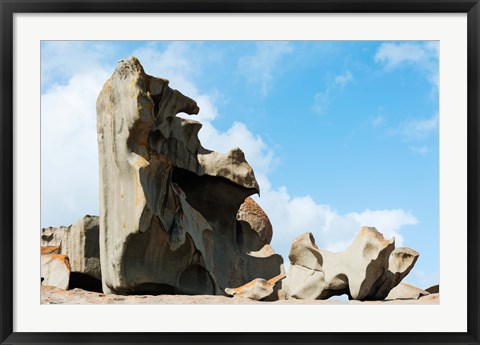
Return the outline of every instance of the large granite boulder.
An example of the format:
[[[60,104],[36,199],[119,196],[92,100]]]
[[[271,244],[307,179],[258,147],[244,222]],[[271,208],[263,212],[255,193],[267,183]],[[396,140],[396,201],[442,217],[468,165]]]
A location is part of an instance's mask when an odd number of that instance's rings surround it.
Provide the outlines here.
[[[198,122],[177,117],[177,113],[196,114],[200,111],[196,102],[170,87],[168,80],[147,75],[137,58],[132,57],[120,61],[111,78],[106,81],[97,101],[97,125],[100,173],[100,250],[103,289],[105,293],[128,294],[143,293],[224,294],[224,289],[230,286],[240,286],[256,278],[269,279],[283,272],[283,259],[268,246],[269,238],[268,231],[263,232],[254,229],[247,219],[235,219],[240,207],[248,196],[260,191],[252,169],[238,147],[224,154],[202,148],[197,135],[202,125]]]
[[[43,228],[41,238],[42,252],[50,248],[59,247],[55,252],[68,256],[72,272],[85,274],[96,279],[101,280],[100,256],[99,245],[99,220],[98,216],[94,216],[86,215],[73,225],[67,226],[53,227]]]
[[[369,300],[384,299],[392,288],[397,285],[412,268],[418,256],[416,252],[407,248],[400,248],[394,251],[394,239],[388,241],[375,228],[363,227],[352,243],[345,251],[337,253],[318,249],[312,233],[305,233],[296,238],[292,244],[289,256],[291,265],[286,277],[282,282],[282,289],[287,296],[299,299],[326,299],[332,296],[346,294],[350,299],[361,300]]]

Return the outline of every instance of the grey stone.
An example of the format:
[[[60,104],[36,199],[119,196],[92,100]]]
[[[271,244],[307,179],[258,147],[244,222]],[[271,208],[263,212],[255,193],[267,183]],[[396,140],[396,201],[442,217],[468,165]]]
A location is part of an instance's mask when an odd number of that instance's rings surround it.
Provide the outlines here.
[[[260,191],[253,171],[239,148],[235,148],[224,155],[202,148],[197,135],[202,126],[198,122],[177,117],[177,113],[197,114],[199,109],[195,101],[170,87],[168,80],[147,75],[135,57],[120,61],[111,78],[106,81],[97,101],[97,125],[100,173],[100,250],[103,292],[120,294],[145,293],[224,294],[224,289],[230,286],[240,286],[256,278],[268,279],[283,272],[283,261],[247,222],[236,220],[237,212],[247,197]]]
[[[42,229],[41,243],[43,247],[49,247],[58,246],[57,253],[66,255],[70,259],[71,271],[88,275],[101,281],[100,255],[99,248],[99,221],[98,216],[94,216],[86,215],[76,223],[67,227],[63,226],[56,228],[50,227]]]

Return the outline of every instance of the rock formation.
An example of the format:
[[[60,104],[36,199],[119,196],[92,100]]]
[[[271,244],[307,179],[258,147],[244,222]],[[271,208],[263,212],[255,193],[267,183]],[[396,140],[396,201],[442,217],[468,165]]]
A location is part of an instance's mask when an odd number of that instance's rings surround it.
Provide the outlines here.
[[[278,300],[277,296],[274,296],[275,286],[277,282],[281,281],[285,277],[284,273],[277,276],[268,280],[263,279],[259,278],[255,279],[248,283],[240,287],[236,288],[226,288],[225,291],[228,295],[233,296],[241,297],[259,301],[267,298],[268,297],[272,296],[270,300]]]
[[[60,245],[65,235],[69,230],[69,227],[64,226],[54,227],[50,227],[44,228],[41,229],[41,246],[44,247],[52,246],[56,246],[60,247]]]
[[[282,288],[286,295],[298,299],[326,299],[335,295],[347,294],[350,299],[361,300],[373,300],[384,299],[393,287],[397,285],[412,268],[419,254],[409,248],[399,248],[394,251],[394,239],[388,241],[375,228],[363,227],[352,243],[344,252],[335,253],[319,249],[315,243],[313,235],[309,233],[302,234],[293,241],[289,256],[291,264],[290,269],[282,283]]]
[[[58,247],[56,252],[64,255],[69,258],[71,268],[71,272],[85,274],[96,279],[101,280],[100,258],[99,247],[99,230],[98,217],[87,215],[76,223],[67,227],[63,226],[55,228],[53,227],[43,228],[41,238],[42,252],[52,247]]]
[[[147,75],[135,57],[120,61],[111,78],[107,80],[97,100],[97,125],[100,171],[100,250],[103,289],[105,293],[128,294],[148,293],[223,294],[226,287],[240,286],[256,278],[269,279],[283,272],[283,259],[268,246],[272,234],[265,224],[257,221],[262,214],[250,211],[251,207],[244,207],[236,220],[237,212],[248,196],[260,191],[252,169],[240,149],[236,148],[225,154],[210,151],[202,147],[197,136],[202,124],[198,122],[177,117],[178,113],[196,114],[200,111],[196,102],[170,87],[168,80]]]
[[[439,293],[439,284],[435,285],[434,285],[424,290],[426,291],[430,293],[430,294]]]
[[[430,294],[429,292],[405,283],[401,283],[393,288],[385,299],[388,300],[411,299],[418,299],[423,296],[426,296]]]
[[[375,292],[370,299],[377,300],[382,300],[386,298],[390,290],[399,284],[404,277],[408,274],[415,264],[419,256],[419,253],[409,248],[403,247],[398,247],[390,255],[388,267],[384,274],[377,282],[374,288]]]
[[[41,256],[41,285],[54,286],[63,289],[68,289],[69,285],[70,275],[70,269],[71,269],[68,257],[62,254],[42,253]]]

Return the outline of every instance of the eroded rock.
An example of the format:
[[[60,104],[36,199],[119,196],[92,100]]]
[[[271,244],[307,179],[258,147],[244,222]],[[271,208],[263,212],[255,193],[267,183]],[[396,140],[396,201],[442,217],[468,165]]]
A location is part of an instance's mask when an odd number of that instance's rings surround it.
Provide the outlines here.
[[[419,253],[409,248],[403,247],[398,247],[390,255],[388,268],[383,275],[377,282],[375,289],[376,291],[371,298],[374,300],[382,300],[386,298],[391,289],[398,285],[401,281],[411,270],[415,264],[419,256]]]
[[[226,288],[225,291],[230,296],[247,298],[258,301],[263,300],[270,296],[272,296],[271,300],[278,300],[277,296],[273,296],[275,289],[275,284],[285,277],[284,273],[277,276],[268,280],[257,278],[246,284],[237,288]]]
[[[435,285],[434,285],[424,290],[430,293],[431,294],[439,293],[439,284]]]
[[[269,234],[261,235],[246,221],[238,221],[235,216],[247,197],[259,191],[253,171],[238,147],[225,154],[210,151],[202,147],[197,136],[202,124],[175,116],[179,113],[198,114],[199,108],[194,100],[169,87],[168,80],[147,75],[135,57],[120,61],[111,78],[107,80],[97,100],[97,125],[100,171],[100,247],[103,290],[108,293],[125,294],[146,293],[223,294],[227,286],[239,286],[256,278],[269,279],[283,272],[283,260],[270,249],[264,249]]]
[[[57,228],[51,227],[42,229],[41,243],[42,243],[42,251],[47,250],[43,248],[52,248],[57,247],[54,252],[68,256],[70,261],[71,271],[88,275],[96,279],[101,280],[100,256],[99,245],[99,229],[98,216],[94,216],[86,215],[76,223],[67,227],[61,226]]]
[[[42,228],[41,231],[41,246],[60,246],[62,240],[65,236],[65,232],[69,231],[69,227],[63,226],[59,226],[61,227],[52,227]]]
[[[41,254],[41,285],[45,285],[57,287],[61,289],[68,289],[69,285],[70,275],[70,270],[71,268],[69,260],[66,255],[58,254]]]
[[[313,235],[309,233],[305,233],[293,240],[289,256],[291,264],[290,269],[282,283],[282,289],[288,296],[299,299],[326,299],[335,295],[347,294],[350,299],[361,300],[369,300],[384,299],[392,287],[397,285],[412,268],[418,256],[416,252],[407,248],[399,248],[394,251],[394,239],[386,240],[381,233],[374,228],[363,226],[358,235],[345,251],[337,253],[319,249],[315,243]]]
[[[390,291],[388,295],[385,299],[388,300],[411,299],[418,299],[421,297],[426,296],[430,294],[429,292],[405,283],[400,283],[394,288]]]
[[[240,207],[237,214],[237,220],[247,222],[253,230],[255,230],[258,236],[264,243],[269,244],[271,241],[273,235],[273,231],[272,226],[268,217],[260,206],[249,196]]]

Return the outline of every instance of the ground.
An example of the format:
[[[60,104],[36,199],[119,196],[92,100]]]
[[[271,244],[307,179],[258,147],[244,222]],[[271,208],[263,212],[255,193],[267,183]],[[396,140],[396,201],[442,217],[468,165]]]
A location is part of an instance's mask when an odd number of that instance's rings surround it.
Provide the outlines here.
[[[186,295],[161,295],[157,296],[145,295],[133,295],[127,296],[97,293],[83,290],[78,288],[71,290],[64,290],[49,286],[41,286],[41,303],[44,304],[344,304],[435,304],[439,304],[439,294],[431,294],[416,300],[371,301],[364,302],[358,301],[317,300],[284,300],[272,302],[262,302],[241,298],[233,298],[221,296],[203,295],[196,295],[192,296]]]

